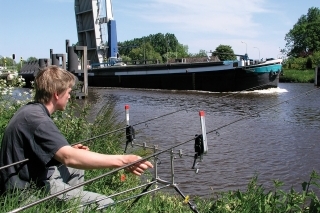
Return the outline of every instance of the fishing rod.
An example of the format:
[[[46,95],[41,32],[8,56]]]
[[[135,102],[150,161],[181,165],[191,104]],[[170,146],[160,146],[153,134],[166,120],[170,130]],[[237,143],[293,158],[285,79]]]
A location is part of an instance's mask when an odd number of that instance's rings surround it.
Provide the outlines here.
[[[30,159],[26,159],[19,161],[5,166],[1,167],[0,166],[0,170],[13,166],[19,164],[23,163],[28,161]]]
[[[93,182],[100,179],[101,178],[114,173],[138,163],[148,160],[149,158],[157,156],[175,148],[183,145],[195,139],[195,138],[179,143],[168,148],[154,153],[145,157],[142,158],[136,161],[120,167],[101,175],[91,179],[75,185],[56,193],[29,204],[11,211],[8,213],[14,213],[22,211],[48,200],[77,188]],[[310,94],[310,93],[320,89],[320,88],[316,88],[311,90],[293,97],[281,102],[277,104],[271,105],[265,108],[264,109],[254,113],[255,114],[259,115],[260,112],[266,111],[289,101],[300,97],[304,95]],[[248,115],[233,121],[227,124],[211,130],[206,133],[207,134],[218,131],[218,130],[238,122],[243,120],[249,117],[252,117],[252,115]]]

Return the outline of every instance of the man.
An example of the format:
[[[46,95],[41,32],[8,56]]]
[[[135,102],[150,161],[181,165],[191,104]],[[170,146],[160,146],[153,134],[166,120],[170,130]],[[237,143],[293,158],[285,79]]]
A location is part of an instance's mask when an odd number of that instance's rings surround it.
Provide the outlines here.
[[[74,75],[67,71],[56,66],[49,66],[39,72],[35,79],[35,96],[34,101],[20,108],[11,119],[6,129],[2,140],[0,154],[0,167],[14,163],[25,159],[29,159],[27,162],[0,170],[0,186],[3,192],[15,189],[13,188],[24,189],[30,186],[31,181],[40,187],[45,187],[52,194],[84,181],[84,170],[90,169],[117,168],[141,159],[141,157],[134,155],[108,155],[91,152],[88,147],[80,144],[71,147],[49,116],[57,110],[65,110],[67,104],[70,97],[70,93],[75,83],[75,79]],[[81,188],[77,188],[59,196],[60,199],[67,200],[74,198],[79,198],[82,203],[98,200],[100,206],[108,204],[113,201],[100,194],[85,191]],[[131,166],[128,170],[137,175],[141,175],[146,169],[154,167],[149,161],[142,161]]]

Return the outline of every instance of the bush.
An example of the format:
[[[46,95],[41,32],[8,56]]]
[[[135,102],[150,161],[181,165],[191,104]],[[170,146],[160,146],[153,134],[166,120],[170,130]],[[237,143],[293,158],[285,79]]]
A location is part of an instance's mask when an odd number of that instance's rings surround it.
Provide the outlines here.
[[[303,70],[306,69],[313,69],[318,66],[320,65],[320,51],[316,52],[315,52],[311,55],[305,58],[301,57],[296,58],[292,57],[288,57],[290,58],[284,60],[283,65],[284,68],[293,69]]]

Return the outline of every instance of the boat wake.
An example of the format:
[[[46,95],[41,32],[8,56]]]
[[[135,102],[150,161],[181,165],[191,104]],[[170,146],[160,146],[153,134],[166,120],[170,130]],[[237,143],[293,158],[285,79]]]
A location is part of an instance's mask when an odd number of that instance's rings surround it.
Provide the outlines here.
[[[276,88],[271,88],[259,90],[247,91],[240,92],[244,94],[249,93],[267,94],[280,93],[284,93],[289,92],[285,89],[283,89],[278,87]]]

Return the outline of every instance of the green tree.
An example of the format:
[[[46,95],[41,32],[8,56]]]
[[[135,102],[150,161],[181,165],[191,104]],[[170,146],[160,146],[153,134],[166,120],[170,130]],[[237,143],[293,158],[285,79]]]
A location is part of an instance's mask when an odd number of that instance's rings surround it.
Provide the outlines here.
[[[306,57],[313,54],[316,51],[320,51],[320,9],[315,7],[311,7],[308,11],[307,15],[303,15],[299,18],[297,22],[290,31],[286,34],[285,38],[286,44],[286,51],[288,56],[299,57]]]
[[[174,58],[178,58],[187,57],[188,55],[188,46],[179,43],[177,39],[174,34],[166,33],[167,34],[158,33],[156,34],[151,34],[147,36],[140,38],[136,38],[132,40],[122,42],[118,42],[119,50],[119,52],[122,57],[125,56],[135,55],[136,58],[138,56],[136,55],[138,50],[133,50],[136,48],[140,48],[147,43],[149,43],[152,47],[156,53],[160,54],[161,57],[162,55],[162,60],[166,60],[174,57]],[[134,54],[129,52],[134,51]]]
[[[38,59],[35,57],[29,57],[27,60],[27,62],[37,61]]]
[[[188,45],[184,45],[179,43],[176,48],[176,54],[177,58],[183,58],[188,57]]]
[[[159,60],[161,63],[162,59],[159,53],[154,51],[154,49],[149,42],[148,42],[143,44],[139,47],[135,48],[130,51],[128,56],[133,60],[143,61],[144,60]]]
[[[212,56],[218,56],[218,57],[221,61],[228,60],[236,60],[236,57],[232,48],[230,45],[224,45],[220,44],[215,50],[212,54]]]
[[[138,47],[142,44],[140,41],[140,39],[135,38],[135,39],[127,41],[122,42],[118,42],[118,48],[119,54],[122,56],[120,57],[127,56],[128,56],[131,50]]]
[[[320,51],[316,51],[318,52],[314,52],[312,56],[311,56],[313,67],[320,66]]]
[[[12,58],[6,57],[1,57],[0,60],[0,66],[4,66],[9,67],[7,66],[12,66],[16,63],[15,62]]]
[[[194,54],[190,53],[189,52],[189,57],[207,57],[207,52],[205,50],[201,49],[200,48],[199,52]]]

